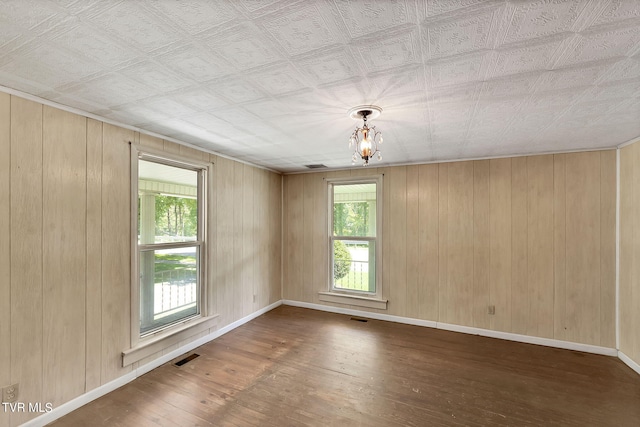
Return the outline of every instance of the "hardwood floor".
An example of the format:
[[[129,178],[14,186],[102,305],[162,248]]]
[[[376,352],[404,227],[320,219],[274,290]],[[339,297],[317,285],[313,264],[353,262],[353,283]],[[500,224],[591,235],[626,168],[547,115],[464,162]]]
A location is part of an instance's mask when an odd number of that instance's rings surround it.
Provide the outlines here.
[[[174,365],[182,356],[56,421],[52,426],[354,426],[370,426],[637,426],[640,419],[640,376],[615,358],[375,320],[356,321],[347,316],[287,306],[282,306],[193,351],[198,357],[179,367]]]

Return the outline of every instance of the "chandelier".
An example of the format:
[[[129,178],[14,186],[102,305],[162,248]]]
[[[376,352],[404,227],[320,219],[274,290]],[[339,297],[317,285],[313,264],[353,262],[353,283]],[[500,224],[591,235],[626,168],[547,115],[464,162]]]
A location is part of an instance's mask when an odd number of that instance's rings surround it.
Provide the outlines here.
[[[349,116],[353,119],[357,120],[362,119],[363,123],[362,127],[356,127],[349,139],[349,147],[354,150],[352,158],[352,165],[355,165],[358,160],[362,158],[363,166],[369,165],[369,160],[377,154],[378,161],[382,161],[382,155],[379,146],[383,142],[382,133],[377,130],[375,126],[368,126],[367,119],[374,119],[378,117],[382,111],[381,107],[370,105],[353,107],[349,112]]]

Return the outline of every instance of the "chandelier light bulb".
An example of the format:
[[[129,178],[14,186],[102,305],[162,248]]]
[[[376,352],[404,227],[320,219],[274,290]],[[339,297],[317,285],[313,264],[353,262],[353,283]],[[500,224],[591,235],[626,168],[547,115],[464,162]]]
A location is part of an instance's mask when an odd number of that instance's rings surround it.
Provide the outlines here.
[[[369,164],[369,159],[377,155],[379,162],[382,158],[378,145],[382,143],[381,131],[376,130],[376,126],[369,126],[368,119],[374,119],[379,116],[382,109],[376,106],[366,106],[356,107],[349,112],[350,117],[354,119],[363,119],[362,127],[357,126],[350,137],[350,146],[353,150],[352,165],[357,161],[358,157],[362,159],[364,167]]]
[[[369,138],[365,138],[361,143],[361,148],[360,150],[362,157],[369,157],[371,154],[371,146],[372,148],[371,142]]]

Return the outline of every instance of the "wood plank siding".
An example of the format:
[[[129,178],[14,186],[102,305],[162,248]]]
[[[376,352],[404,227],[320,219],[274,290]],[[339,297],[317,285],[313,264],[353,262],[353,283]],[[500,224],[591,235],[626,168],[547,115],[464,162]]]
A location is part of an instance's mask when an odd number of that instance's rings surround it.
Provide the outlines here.
[[[0,361],[0,387],[19,382],[19,402],[48,402],[57,407],[177,348],[280,300],[281,175],[204,152],[4,93],[0,93]],[[123,367],[121,353],[131,346],[131,209],[130,142],[201,161],[212,162],[215,175],[208,208],[209,218],[208,278],[211,314],[222,314],[214,327],[170,346],[132,365]],[[0,410],[0,427],[17,426],[41,414],[27,412],[11,413]],[[243,237],[247,239],[246,253]]]
[[[640,366],[640,223],[640,143],[636,143],[625,147],[620,150],[620,246],[620,262],[619,278],[620,282],[619,297],[619,349],[628,357]]]
[[[615,151],[588,152],[383,168],[377,172],[384,172],[382,258],[383,296],[389,300],[387,311],[325,302],[321,304],[371,311],[412,318],[575,342],[611,348],[615,346],[615,222],[616,160]],[[284,299],[318,304],[317,293],[328,289],[327,274],[310,275],[303,267],[319,260],[318,255],[327,251],[326,211],[327,193],[325,179],[339,172],[320,172],[284,176]],[[315,239],[306,239],[308,227],[324,227],[325,233],[315,232]],[[340,172],[344,176],[357,176],[367,172],[360,168]],[[488,314],[489,305],[495,306],[495,315]]]

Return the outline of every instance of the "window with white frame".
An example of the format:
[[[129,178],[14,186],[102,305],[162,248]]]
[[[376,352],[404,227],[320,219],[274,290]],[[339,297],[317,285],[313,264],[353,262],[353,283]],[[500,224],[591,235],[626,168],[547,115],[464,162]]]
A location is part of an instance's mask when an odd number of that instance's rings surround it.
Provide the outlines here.
[[[137,241],[134,267],[138,280],[134,285],[133,298],[138,300],[133,309],[138,308],[137,317],[140,339],[203,315],[205,230],[206,182],[207,166],[143,152],[138,152],[137,165]]]
[[[329,245],[331,265],[330,274],[330,292],[368,298],[381,298],[381,293],[379,264],[381,219],[381,177],[359,180],[329,180],[330,217],[329,226]]]

